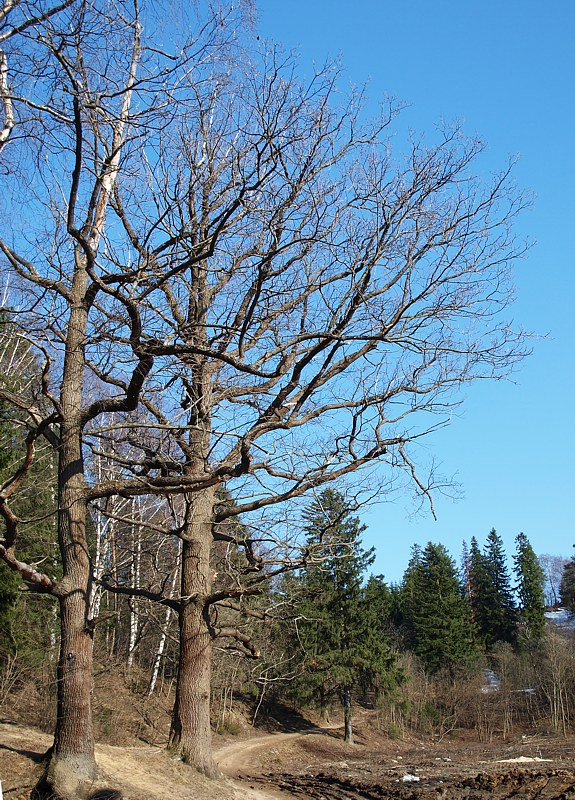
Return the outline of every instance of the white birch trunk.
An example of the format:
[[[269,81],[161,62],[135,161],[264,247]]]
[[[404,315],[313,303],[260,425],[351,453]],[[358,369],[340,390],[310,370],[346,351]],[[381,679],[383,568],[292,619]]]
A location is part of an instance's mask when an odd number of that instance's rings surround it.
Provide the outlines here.
[[[173,612],[170,607],[166,607],[165,617],[157,650],[149,686],[147,692],[147,696],[151,696],[155,689],[158,680],[159,672],[167,638],[167,630]],[[179,573],[179,569],[175,569],[174,572],[170,589],[170,599],[174,596],[176,586],[178,581]]]
[[[137,497],[132,503],[133,515],[133,519],[137,522],[132,527],[132,558],[130,566],[130,585],[137,589],[140,588],[141,544],[142,533],[140,524],[141,518],[141,498]],[[137,598],[132,597],[129,605],[130,611],[128,658],[127,662],[129,671],[133,666],[136,646],[139,629],[139,611]]]

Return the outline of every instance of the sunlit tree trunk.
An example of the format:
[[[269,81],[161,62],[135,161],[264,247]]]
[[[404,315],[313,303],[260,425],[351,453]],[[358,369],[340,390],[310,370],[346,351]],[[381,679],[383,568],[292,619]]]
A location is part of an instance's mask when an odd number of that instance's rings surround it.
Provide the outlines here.
[[[91,711],[92,665],[92,631],[89,626],[90,584],[91,570],[86,533],[87,509],[83,469],[81,407],[84,358],[83,347],[87,322],[87,316],[82,300],[85,294],[87,278],[81,257],[77,256],[76,269],[61,391],[62,418],[58,476],[59,502],[59,542],[64,574],[56,590],[60,605],[61,633],[60,653],[57,671],[57,717],[53,749],[46,779],[56,795],[66,799],[81,796],[81,788],[95,780],[97,772]]]
[[[342,695],[344,714],[344,741],[351,744],[353,743],[352,718],[351,688],[347,686],[342,690]]]
[[[183,537],[181,584],[181,604],[179,616],[180,642],[178,679],[169,744],[171,751],[178,754],[184,761],[206,775],[213,777],[219,774],[211,753],[210,695],[212,644],[206,600],[210,593],[211,583],[210,553],[212,540],[212,521],[214,489],[208,488],[188,498]]]

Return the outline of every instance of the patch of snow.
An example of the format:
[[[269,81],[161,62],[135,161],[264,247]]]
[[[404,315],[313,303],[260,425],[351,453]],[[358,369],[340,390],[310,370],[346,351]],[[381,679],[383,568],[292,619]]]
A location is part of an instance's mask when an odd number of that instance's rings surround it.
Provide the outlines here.
[[[499,691],[500,687],[500,680],[494,671],[486,668],[483,672],[485,683],[481,688],[481,692],[486,693]]]
[[[554,625],[562,629],[575,630],[575,614],[566,609],[561,608],[554,611],[545,612],[546,619]]]
[[[538,762],[549,762],[553,759],[546,759],[539,757],[534,757],[520,756],[515,758],[505,759],[498,760],[497,763],[515,763]]]
[[[412,774],[408,773],[408,774],[404,775],[402,779],[403,783],[412,782],[419,782],[421,778]]]

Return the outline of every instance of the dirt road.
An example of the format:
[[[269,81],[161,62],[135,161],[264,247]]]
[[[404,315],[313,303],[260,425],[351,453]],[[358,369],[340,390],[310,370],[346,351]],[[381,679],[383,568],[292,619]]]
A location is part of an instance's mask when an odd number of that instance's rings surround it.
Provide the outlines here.
[[[393,742],[381,735],[377,735],[365,724],[357,738],[358,744],[351,747],[344,744],[335,729],[262,736],[228,745],[217,756],[221,769],[251,792],[261,793],[260,798],[280,795],[312,800],[417,800],[421,799],[468,800],[575,800],[575,764],[573,743],[563,739],[523,737],[514,742],[489,745],[452,740],[434,744]]]
[[[231,743],[216,751],[215,756],[216,762],[223,773],[232,778],[249,773],[255,765],[261,762],[261,757],[271,753],[273,755],[277,752],[277,748],[289,743],[305,735],[301,733],[276,733]],[[256,754],[259,758],[255,758]]]
[[[315,800],[498,800],[575,800],[574,741],[542,737],[490,745],[455,739],[432,745],[420,742],[393,741],[365,721],[358,731],[355,746],[346,745],[337,729],[319,729],[254,736],[225,744],[216,751],[216,759],[228,779],[214,782],[201,777],[158,747],[117,747],[97,745],[97,759],[109,778],[109,785],[123,787],[125,800],[277,800],[282,797]],[[26,800],[41,768],[41,759],[52,738],[36,730],[3,722],[0,726],[0,776],[5,800]]]

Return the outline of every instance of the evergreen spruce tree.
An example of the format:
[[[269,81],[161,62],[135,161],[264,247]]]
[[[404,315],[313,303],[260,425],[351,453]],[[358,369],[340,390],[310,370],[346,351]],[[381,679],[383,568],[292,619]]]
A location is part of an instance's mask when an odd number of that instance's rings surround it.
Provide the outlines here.
[[[395,658],[383,634],[378,616],[378,606],[373,603],[374,584],[369,590],[362,588],[363,575],[374,560],[374,550],[362,549],[360,537],[365,528],[356,517],[351,515],[344,495],[332,489],[326,489],[307,511],[307,545],[310,556],[307,568],[299,574],[298,596],[295,603],[299,636],[305,655],[304,672],[297,682],[296,689],[300,699],[308,702],[315,699],[324,710],[333,697],[339,697],[344,709],[345,741],[353,742],[351,711],[353,688],[358,685],[364,688],[387,685],[400,676],[395,667]]]
[[[483,553],[479,549],[476,539],[471,539],[470,552],[470,602],[473,618],[477,628],[479,637],[486,651],[490,651],[497,642],[515,643],[517,631],[517,612],[505,555],[501,539],[493,528],[488,537]]]
[[[469,547],[466,541],[463,541],[462,546],[461,564],[460,573],[461,584],[463,589],[464,594],[470,603],[471,589],[471,557]]]
[[[575,557],[573,557],[565,564],[560,584],[559,591],[561,605],[575,614]]]
[[[363,595],[365,600],[370,606],[374,610],[377,621],[377,626],[384,632],[389,632],[389,628],[391,623],[392,605],[392,594],[382,575],[371,575],[368,580],[363,590]]]
[[[414,584],[416,571],[421,563],[422,555],[421,547],[416,543],[411,549],[410,557],[400,585],[392,587],[391,594],[391,613],[392,619],[400,634],[405,649],[413,649],[415,644],[412,623],[415,607]]]
[[[17,655],[27,668],[45,659],[54,627],[53,600],[29,590],[25,591],[19,574],[0,561],[0,670]],[[43,569],[53,575],[58,575],[57,549],[53,503],[55,488],[55,455],[48,447],[38,443],[36,457],[29,474],[12,499],[12,509],[20,520],[21,534],[19,545],[19,557],[31,564],[42,558]],[[3,309],[0,313],[0,380],[3,387],[18,395],[41,401],[40,388],[40,366],[30,351],[28,345],[20,339],[7,311]],[[12,478],[20,465],[25,451],[26,421],[18,418],[16,408],[0,400],[0,495],[6,482]],[[45,557],[52,551],[54,556],[53,560]]]
[[[488,649],[493,644],[490,632],[492,624],[491,615],[491,608],[493,601],[491,579],[487,564],[487,559],[480,549],[476,538],[472,537],[470,542],[468,572],[466,592],[471,609],[472,618],[476,627],[477,635],[484,649]]]
[[[508,642],[512,644],[516,641],[517,629],[517,611],[505,554],[502,541],[494,528],[489,533],[485,547],[486,565],[493,593],[492,618],[491,634],[494,641]]]
[[[395,658],[390,658],[388,653],[390,638],[393,630],[392,617],[392,594],[382,575],[375,576],[371,575],[362,591],[362,603],[364,610],[364,627],[367,633],[366,644],[379,654],[383,664],[388,664],[390,668],[374,672],[370,667],[364,673],[360,672],[360,684],[364,692],[374,689],[377,695],[383,694],[389,690],[393,690],[403,679],[403,674],[395,665]]]
[[[516,539],[516,554],[514,558],[514,569],[517,582],[516,589],[519,601],[518,613],[520,638],[523,643],[532,643],[537,644],[542,638],[545,626],[545,618],[544,614],[545,604],[544,592],[545,582],[545,575],[540,563],[532,547],[524,533],[519,533]]]
[[[404,605],[406,626],[413,651],[421,660],[429,673],[434,674],[445,668],[453,679],[462,671],[467,670],[477,657],[478,651],[471,618],[470,608],[464,595],[455,563],[443,545],[429,542],[416,561],[412,557],[412,562],[405,575],[402,591],[407,593]]]

